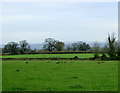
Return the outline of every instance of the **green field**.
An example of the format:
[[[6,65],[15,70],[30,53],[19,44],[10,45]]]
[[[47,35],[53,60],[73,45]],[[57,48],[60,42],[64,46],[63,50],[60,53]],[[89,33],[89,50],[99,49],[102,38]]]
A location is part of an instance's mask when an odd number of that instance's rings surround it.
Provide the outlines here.
[[[89,58],[94,56],[94,54],[86,53],[88,54],[31,54],[17,55],[5,55],[1,57],[4,58],[73,58],[74,56],[78,56],[80,58]]]
[[[97,63],[102,61],[87,61],[89,60],[84,61],[72,60],[54,61],[48,60],[44,61],[40,60],[36,60],[32,61],[33,60],[28,60],[28,62],[30,63],[26,64],[26,61],[20,61],[18,60],[10,61],[6,60],[8,61],[2,61],[3,66],[3,91],[114,91],[118,89],[118,61],[103,61],[104,63],[99,64]],[[24,57],[22,54],[21,57]],[[58,65],[57,62],[60,62]],[[73,56],[71,53],[71,57]]]

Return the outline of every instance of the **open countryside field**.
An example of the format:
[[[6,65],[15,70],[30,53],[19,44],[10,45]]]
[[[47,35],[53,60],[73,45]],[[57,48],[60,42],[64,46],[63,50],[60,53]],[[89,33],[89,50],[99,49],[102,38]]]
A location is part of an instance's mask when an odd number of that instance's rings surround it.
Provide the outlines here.
[[[5,55],[1,57],[4,58],[72,58],[76,56],[78,56],[78,58],[87,58],[94,57],[94,54],[90,53],[85,53],[87,54],[83,53],[85,54],[31,54],[17,55]]]
[[[54,60],[55,61],[49,60],[43,60],[45,61],[39,60],[26,60],[28,61],[10,60],[12,61],[6,60],[8,61],[2,61],[3,69],[3,91],[114,91],[118,89],[118,61],[93,61],[87,60],[83,61],[77,60],[64,60],[60,61]],[[98,63],[98,62],[104,62],[99,64]]]

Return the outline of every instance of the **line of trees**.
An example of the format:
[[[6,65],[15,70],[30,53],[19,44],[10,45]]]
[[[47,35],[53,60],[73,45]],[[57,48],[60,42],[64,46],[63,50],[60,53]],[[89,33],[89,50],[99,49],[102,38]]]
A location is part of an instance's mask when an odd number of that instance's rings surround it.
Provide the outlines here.
[[[80,41],[78,42],[77,42],[67,45],[66,48],[67,51],[89,51],[91,49],[90,45],[85,42]]]
[[[41,50],[42,51],[50,51],[48,52],[57,51],[93,51],[94,53],[94,58],[98,58],[100,53],[102,53],[102,57],[106,57],[106,54],[110,56],[111,57],[120,57],[120,45],[119,47],[116,41],[116,38],[113,33],[111,36],[108,33],[108,40],[107,44],[103,47],[101,48],[99,44],[100,43],[94,43],[93,47],[89,47],[91,46],[85,42],[79,41],[80,42],[75,42],[68,45],[65,45],[65,43],[61,41],[50,38],[45,39],[44,44]],[[10,42],[5,45],[3,49],[3,53],[17,54],[21,54],[33,52],[35,52],[38,50],[33,50],[31,49],[29,43],[25,40],[23,40],[17,43],[15,42]]]
[[[90,50],[90,45],[85,42],[80,41],[78,42],[72,43],[68,45],[67,44],[65,48],[65,43],[61,41],[50,38],[46,38],[48,39],[45,39],[44,44],[41,50],[42,51],[50,51],[48,52],[57,51],[86,51]],[[18,43],[14,42],[10,42],[5,45],[3,49],[3,53],[18,54],[22,54],[27,53],[34,52],[38,51],[36,49],[32,50],[30,47],[30,46],[26,40],[23,40]]]
[[[54,51],[86,51],[90,50],[90,45],[85,42],[79,41],[80,42],[75,42],[68,45],[67,44],[65,48],[65,43],[61,41],[56,40],[51,38],[46,38],[48,39],[45,39],[43,47],[44,52],[45,51],[51,51],[49,52]]]
[[[94,45],[92,49],[94,52],[94,58],[99,58],[99,54],[102,53],[102,56],[100,57],[106,58],[107,56],[107,55],[111,58],[116,58],[120,59],[120,50],[119,43],[116,42],[116,38],[114,34],[111,35],[111,37],[108,33],[108,41],[104,47],[100,48],[98,43],[94,43]]]
[[[17,54],[23,54],[27,52],[30,52],[31,49],[29,44],[28,44],[26,40],[23,40],[18,43],[14,42],[10,42],[5,45],[3,49],[3,53]]]

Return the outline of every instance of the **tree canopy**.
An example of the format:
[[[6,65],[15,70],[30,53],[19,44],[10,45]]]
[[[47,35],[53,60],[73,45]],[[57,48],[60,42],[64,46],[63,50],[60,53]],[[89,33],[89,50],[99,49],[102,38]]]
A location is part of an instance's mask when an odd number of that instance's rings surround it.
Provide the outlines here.
[[[43,50],[47,51],[51,51],[49,52],[54,51],[62,51],[64,48],[64,42],[56,40],[51,38],[46,38],[48,39],[45,39],[43,47]]]

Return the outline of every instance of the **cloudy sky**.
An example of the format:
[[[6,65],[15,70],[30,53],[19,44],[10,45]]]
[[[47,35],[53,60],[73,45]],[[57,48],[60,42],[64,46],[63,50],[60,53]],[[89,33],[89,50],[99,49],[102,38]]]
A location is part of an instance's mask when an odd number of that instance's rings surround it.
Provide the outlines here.
[[[109,33],[111,34],[112,32],[116,34],[117,37],[118,31],[118,23],[117,19],[118,15],[118,9],[117,2],[30,2],[23,2],[16,3],[18,2],[10,2],[12,3],[5,2],[7,3],[2,3],[2,33],[3,41],[2,39],[3,44],[13,41],[17,42],[22,40],[26,40],[30,43],[41,43],[43,42],[45,38],[52,38],[66,42],[75,41],[94,41],[105,42],[107,37],[108,32]]]

